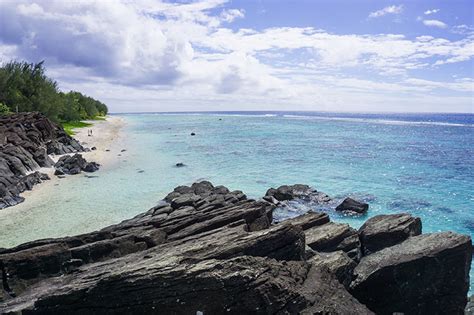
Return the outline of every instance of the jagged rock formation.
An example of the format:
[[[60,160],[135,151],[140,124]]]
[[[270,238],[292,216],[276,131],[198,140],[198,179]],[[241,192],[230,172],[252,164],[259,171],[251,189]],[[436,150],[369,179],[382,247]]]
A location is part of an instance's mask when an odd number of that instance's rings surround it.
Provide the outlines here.
[[[360,239],[362,244],[362,250],[366,255],[384,248],[395,245],[405,240],[409,237],[419,235],[422,233],[422,224],[420,218],[414,217],[405,213],[389,215],[379,215],[367,220],[359,230]]]
[[[467,294],[469,287],[468,275],[472,257],[472,245],[470,237],[449,232],[414,236],[397,245],[388,247],[363,258],[354,271],[355,279],[351,284],[351,292],[362,302],[378,314],[391,314],[395,312],[409,314],[463,314],[467,301]]]
[[[94,162],[88,162],[83,158],[81,154],[76,154],[71,156],[68,155],[62,156],[54,166],[55,170],[55,175],[73,175],[81,173],[81,171],[88,172],[94,172],[98,170],[100,165]]]
[[[204,314],[366,314],[405,311],[409,313],[424,313],[432,300],[446,294],[454,299],[440,298],[436,305],[438,310],[449,310],[455,314],[466,305],[467,283],[471,251],[470,237],[449,233],[413,236],[398,244],[362,257],[357,232],[345,226],[329,222],[328,214],[315,212],[272,225],[272,213],[275,207],[271,202],[250,200],[240,191],[231,192],[223,186],[214,187],[209,181],[177,188],[155,207],[131,219],[96,232],[66,238],[39,240],[8,249],[0,250],[0,269],[3,289],[0,294],[0,313],[57,314],[196,314],[200,311]],[[397,295],[412,286],[423,291],[418,298],[414,296],[415,289],[408,291],[408,298]],[[353,251],[358,251],[358,256],[350,256]]]
[[[75,140],[67,135],[61,127],[53,123],[41,113],[21,113],[18,114],[0,117],[0,209],[17,204],[23,201],[19,194],[36,184],[49,178],[43,174],[33,172],[41,167],[50,167],[54,164],[48,154],[62,154],[83,151],[83,147]]]

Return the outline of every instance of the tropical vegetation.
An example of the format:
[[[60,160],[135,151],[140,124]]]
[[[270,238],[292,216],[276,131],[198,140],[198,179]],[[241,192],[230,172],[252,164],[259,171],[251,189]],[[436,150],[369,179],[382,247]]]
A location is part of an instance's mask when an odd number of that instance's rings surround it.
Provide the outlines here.
[[[82,120],[93,119],[107,114],[108,110],[107,106],[101,102],[93,98],[76,91],[70,91],[66,93],[60,91],[56,82],[50,78],[46,76],[43,62],[33,63],[11,61],[0,66],[0,114],[5,114],[9,112],[22,112],[37,111],[43,113],[55,122],[77,122]]]

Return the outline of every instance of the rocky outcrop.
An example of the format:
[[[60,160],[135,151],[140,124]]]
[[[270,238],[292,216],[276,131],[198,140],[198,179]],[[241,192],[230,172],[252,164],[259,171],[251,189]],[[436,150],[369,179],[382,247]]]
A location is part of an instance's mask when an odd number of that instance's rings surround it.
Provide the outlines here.
[[[392,246],[402,242],[409,237],[412,236],[420,235],[422,231],[422,224],[420,218],[411,216],[410,214],[404,213],[399,214],[389,215],[378,215],[366,221],[359,230],[359,233],[363,251],[365,255],[375,252],[384,248]]]
[[[351,284],[351,291],[356,298],[378,314],[404,313],[409,314],[463,314],[466,303],[469,286],[468,276],[472,257],[472,245],[470,237],[449,232],[414,236],[397,245],[383,249],[363,258],[353,272],[355,279]]]
[[[377,312],[405,310],[409,313],[422,313],[429,299],[438,299],[443,294],[454,298],[449,301],[442,298],[436,303],[439,310],[457,310],[465,307],[470,256],[470,237],[447,233],[432,236],[413,236],[399,244],[360,258],[359,233],[346,225],[330,222],[327,213],[312,212],[274,225],[272,216],[275,206],[272,202],[251,200],[239,191],[231,191],[223,186],[214,186],[208,181],[187,186],[179,186],[155,207],[131,219],[95,232],[71,237],[39,240],[8,249],[0,249],[0,272],[3,290],[0,290],[0,313],[17,314],[237,314],[370,314]],[[423,293],[416,299],[412,286]],[[408,300],[398,293],[408,291]],[[383,306],[386,300],[393,307]],[[421,270],[426,262],[427,270]]]
[[[361,248],[358,234],[356,230],[352,228],[347,224],[343,224],[330,222],[320,226],[313,227],[305,231],[306,237],[306,242],[311,249],[320,252],[332,252],[341,250],[345,252],[348,256],[356,261],[360,260],[361,254]]]
[[[301,199],[306,201],[323,202],[327,202],[331,200],[325,193],[319,192],[307,185],[296,184],[294,185],[284,185],[277,188],[270,188],[266,193],[264,198],[271,202],[272,198],[278,201],[286,201],[296,199]]]
[[[343,202],[336,207],[336,211],[348,211],[358,213],[363,213],[367,212],[369,205],[366,203],[360,202],[349,197],[348,197],[343,200]]]
[[[81,154],[75,154],[71,156],[68,155],[62,156],[54,166],[55,170],[55,175],[73,175],[81,173],[81,171],[88,172],[94,172],[98,170],[100,165],[94,162],[88,162],[83,158]]]
[[[281,208],[285,208],[290,211],[301,214],[307,212],[308,210],[329,211],[340,211],[346,214],[353,214],[358,215],[366,213],[368,209],[368,204],[348,197],[341,202],[337,199],[333,199],[325,193],[317,190],[307,185],[296,184],[294,185],[283,185],[277,188],[272,188],[268,189],[263,199]],[[276,220],[282,220],[278,216]]]
[[[53,123],[43,115],[39,113],[23,113],[6,116],[0,116],[0,209],[11,206],[23,201],[23,198],[19,196],[20,193],[47,178],[44,174],[32,173],[41,167],[50,167],[54,164],[48,154],[61,154],[82,151],[83,147],[75,140],[67,135],[61,127]]]
[[[291,222],[271,225],[271,214],[274,206],[266,202],[249,200],[240,192],[231,192],[223,186],[214,187],[208,181],[190,186],[180,186],[167,196],[167,200],[134,218],[93,233],[72,237],[36,241],[0,252],[0,265],[5,276],[3,284],[4,302],[0,304],[0,310],[4,312],[28,312],[32,314],[78,314],[82,312],[90,314],[195,314],[200,311],[205,314],[290,313],[314,313],[335,314],[356,312],[360,314],[372,314],[369,310],[350,295],[328,269],[305,261],[305,237],[302,227],[314,224],[315,220],[307,215],[308,224],[293,225]],[[189,198],[189,202],[177,203],[179,199]]]

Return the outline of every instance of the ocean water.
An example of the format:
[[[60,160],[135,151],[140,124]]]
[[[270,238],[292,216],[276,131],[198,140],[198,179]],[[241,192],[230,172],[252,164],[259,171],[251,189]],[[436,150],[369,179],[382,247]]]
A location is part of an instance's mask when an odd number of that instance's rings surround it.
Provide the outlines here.
[[[77,234],[97,229],[133,216],[150,208],[176,186],[203,179],[244,191],[249,197],[258,198],[263,196],[268,188],[285,184],[304,183],[342,200],[347,194],[366,201],[371,205],[366,216],[346,216],[330,211],[333,221],[348,223],[357,229],[369,217],[379,214],[408,212],[423,219],[423,232],[454,231],[474,236],[474,114],[355,114],[300,112],[223,112],[209,113],[121,114],[127,123],[122,146],[128,150],[119,157],[117,152],[112,152],[117,162],[114,166],[100,170],[96,178],[70,177],[54,187],[54,194],[49,194],[27,209],[14,207],[0,212],[0,247],[7,247],[38,238]],[[299,213],[279,210],[276,214],[279,218],[291,217]],[[187,165],[182,168],[174,167],[179,161]],[[474,276],[471,271],[471,288]]]

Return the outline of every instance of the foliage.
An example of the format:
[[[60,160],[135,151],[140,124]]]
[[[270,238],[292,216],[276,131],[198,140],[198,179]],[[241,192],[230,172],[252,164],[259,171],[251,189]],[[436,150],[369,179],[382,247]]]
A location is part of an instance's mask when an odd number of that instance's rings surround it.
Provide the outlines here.
[[[9,113],[10,111],[9,107],[1,102],[0,103],[0,115],[5,115]]]
[[[33,111],[38,111],[43,113],[51,119],[55,121],[78,121],[82,119],[93,119],[98,116],[105,116],[108,111],[107,106],[99,101],[75,91],[71,91],[67,93],[60,92],[56,82],[46,76],[44,67],[42,62],[36,64],[24,62],[11,61],[5,64],[0,67],[0,101],[10,108],[20,112]]]
[[[93,125],[90,123],[83,122],[79,121],[72,121],[70,122],[63,122],[62,125],[67,134],[71,136],[75,134],[74,133],[73,129],[80,128],[89,127]]]

